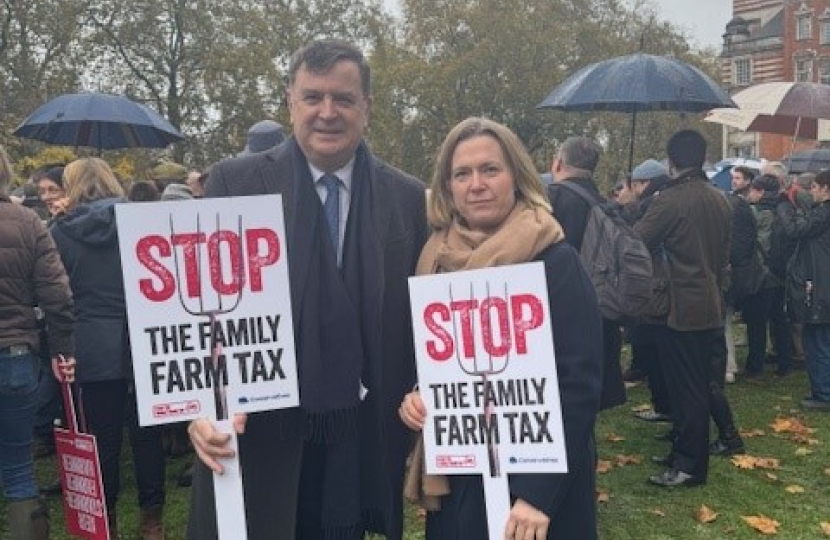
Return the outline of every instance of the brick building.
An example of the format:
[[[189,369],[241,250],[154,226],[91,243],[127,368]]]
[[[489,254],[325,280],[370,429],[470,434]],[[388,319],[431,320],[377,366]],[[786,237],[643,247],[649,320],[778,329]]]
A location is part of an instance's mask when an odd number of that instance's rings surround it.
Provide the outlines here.
[[[726,25],[721,56],[722,82],[732,94],[754,84],[781,81],[806,81],[830,84],[830,0],[733,0],[733,19]],[[725,129],[723,156],[754,156],[778,160],[790,152],[792,137],[770,134],[754,133]],[[797,141],[796,149],[811,148],[818,144],[814,141]]]

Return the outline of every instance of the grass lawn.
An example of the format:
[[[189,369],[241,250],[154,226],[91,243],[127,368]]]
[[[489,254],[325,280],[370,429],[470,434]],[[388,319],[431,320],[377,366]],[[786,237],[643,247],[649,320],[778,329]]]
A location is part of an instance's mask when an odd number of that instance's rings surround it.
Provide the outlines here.
[[[775,537],[790,540],[830,538],[830,531],[823,533],[821,523],[830,528],[830,414],[802,411],[797,403],[809,392],[806,374],[802,369],[782,379],[768,373],[759,383],[740,380],[726,389],[747,448],[747,455],[760,458],[775,458],[778,462],[760,463],[773,468],[740,469],[728,458],[719,457],[711,459],[708,483],[701,487],[670,489],[652,487],[646,483],[647,477],[663,469],[649,462],[651,455],[665,455],[669,443],[656,441],[653,436],[666,430],[665,424],[652,424],[635,420],[631,414],[632,408],[648,403],[649,393],[643,384],[629,391],[629,404],[603,414],[596,429],[600,459],[611,463],[609,471],[598,474],[598,487],[609,499],[599,506],[600,538],[607,540],[710,539],[756,539],[765,536],[749,526],[742,517],[765,516],[779,523]],[[704,505],[717,514],[716,520],[706,523],[697,518],[699,510]],[[811,431],[786,430],[800,425],[783,420],[797,420]]]
[[[675,539],[736,540],[765,538],[763,534],[751,528],[743,518],[765,516],[779,523],[774,537],[789,540],[814,540],[830,537],[830,531],[822,532],[822,522],[830,530],[830,413],[803,412],[798,404],[808,389],[805,371],[799,370],[784,379],[769,374],[756,383],[742,380],[726,388],[740,429],[744,433],[749,457],[775,459],[754,463],[755,468],[739,468],[727,458],[712,458],[708,485],[692,488],[663,489],[647,485],[646,478],[662,469],[648,461],[651,455],[665,454],[669,443],[656,441],[653,436],[665,430],[665,424],[650,424],[633,419],[631,410],[648,402],[647,390],[643,384],[629,390],[629,403],[602,414],[596,429],[601,470],[597,480],[601,498],[606,500],[599,505],[599,529],[602,540],[650,540]],[[189,490],[176,486],[176,479],[189,458],[171,459],[168,469],[168,504],[164,513],[169,540],[184,539]],[[137,539],[138,514],[130,456],[124,455],[123,489],[118,509],[122,540]],[[52,497],[53,540],[66,540],[59,498]],[[423,539],[422,522],[414,508],[409,508],[406,540]],[[37,461],[39,478],[43,483],[55,477],[52,458]],[[711,522],[697,516],[704,505],[717,515]],[[5,502],[0,501],[0,539],[5,531]],[[754,465],[748,458],[744,466]],[[745,354],[739,348],[739,359]]]

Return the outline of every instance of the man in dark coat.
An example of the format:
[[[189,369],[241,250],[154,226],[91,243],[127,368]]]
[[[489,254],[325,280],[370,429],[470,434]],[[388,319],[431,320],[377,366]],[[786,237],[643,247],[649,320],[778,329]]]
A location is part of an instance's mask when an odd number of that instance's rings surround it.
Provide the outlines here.
[[[368,532],[380,533],[393,540],[402,538],[402,480],[409,439],[405,426],[397,419],[397,406],[416,381],[406,278],[412,274],[426,234],[424,185],[372,156],[362,139],[371,106],[369,66],[361,52],[351,45],[337,40],[316,41],[299,50],[291,59],[287,99],[295,136],[273,150],[223,161],[212,168],[205,195],[213,197],[277,193],[283,196],[300,391],[300,408],[249,415],[239,438],[239,457],[243,476],[249,540],[361,539]],[[195,471],[188,539],[208,540],[217,538],[210,472],[201,462]],[[218,458],[228,456],[227,435],[217,432],[208,420],[195,421],[190,427],[191,437],[201,460],[214,470],[222,470]]]
[[[729,202],[709,181],[702,168],[706,153],[706,141],[697,131],[685,130],[674,134],[668,142],[667,151],[673,178],[654,200],[640,221],[635,224],[635,230],[651,250],[662,245],[665,253],[668,278],[669,310],[666,324],[656,337],[659,351],[666,368],[664,373],[672,404],[672,413],[678,436],[674,439],[668,471],[650,478],[651,483],[662,486],[694,485],[705,482],[708,474],[710,398],[709,384],[712,378],[712,357],[719,353],[714,349],[722,338],[725,309],[724,294],[728,285],[732,214]]]
[[[566,241],[579,251],[581,247],[590,209],[590,205],[576,193],[557,184],[564,182],[573,182],[587,190],[601,203],[605,200],[599,192],[593,176],[601,151],[600,145],[585,137],[570,137],[560,146],[552,163],[551,171],[554,182],[547,189],[554,215],[564,229]],[[602,391],[600,405],[601,410],[617,406],[625,402],[626,396],[620,361],[622,342],[621,330],[618,322],[603,319],[603,346],[604,354]]]

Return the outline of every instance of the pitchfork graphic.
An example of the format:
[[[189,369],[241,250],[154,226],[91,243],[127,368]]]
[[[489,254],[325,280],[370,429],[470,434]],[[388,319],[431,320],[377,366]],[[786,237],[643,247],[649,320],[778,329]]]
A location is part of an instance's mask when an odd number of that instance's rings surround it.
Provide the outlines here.
[[[214,332],[217,316],[226,314],[235,310],[241,301],[244,282],[243,262],[244,258],[242,243],[242,217],[238,215],[239,260],[238,271],[235,277],[238,281],[238,290],[226,306],[224,295],[220,291],[216,291],[215,303],[211,306],[206,306],[204,280],[202,274],[202,242],[196,242],[195,249],[196,272],[200,289],[196,302],[197,306],[190,306],[183,292],[182,280],[178,250],[173,249],[174,262],[179,300],[182,307],[187,313],[193,316],[208,317],[209,329],[210,349],[211,353],[209,368],[213,375],[213,390],[216,420],[225,420],[229,418],[227,402],[227,384],[226,363],[221,354],[221,346],[217,341]],[[202,234],[201,223],[201,214],[196,214],[196,236],[200,238]],[[176,234],[172,214],[169,214],[169,223],[171,238]],[[218,212],[215,216],[217,232],[221,230],[220,216]],[[221,266],[221,259],[209,263],[218,266],[215,270],[219,273]]]
[[[487,453],[489,469],[489,474],[482,474],[486,502],[489,536],[491,540],[502,540],[510,507],[509,487],[506,475],[502,474],[499,459],[498,449],[493,439],[493,422],[498,423],[495,414],[495,404],[491,398],[493,393],[488,391],[488,377],[498,375],[507,369],[510,359],[509,354],[500,359],[494,357],[488,352],[485,358],[480,358],[477,350],[471,365],[463,360],[458,352],[460,347],[456,347],[455,354],[457,363],[461,370],[468,375],[481,377],[484,394],[484,419],[487,435]],[[456,344],[459,333],[456,318],[453,316],[453,330]],[[473,283],[470,283],[470,299],[475,298]],[[487,298],[491,297],[489,281],[486,285]],[[449,288],[450,303],[454,302],[452,287]],[[508,298],[507,284],[504,286],[504,298]]]
[[[196,317],[207,317],[209,324],[209,343],[211,351],[208,368],[213,374],[213,394],[215,409],[216,429],[231,435],[228,445],[237,454],[234,458],[223,460],[224,474],[213,474],[218,534],[219,539],[247,540],[247,532],[244,496],[237,440],[229,414],[227,399],[228,376],[225,359],[221,353],[221,346],[215,335],[217,317],[234,311],[241,303],[244,280],[244,248],[242,244],[242,218],[240,214],[237,224],[239,245],[238,250],[239,264],[229,266],[238,269],[234,277],[238,286],[235,294],[226,295],[217,289],[215,298],[205,299],[212,293],[206,292],[205,280],[202,275],[203,242],[195,242],[194,253],[186,253],[185,257],[194,257],[196,264],[195,273],[198,278],[199,288],[197,298],[191,303],[182,291],[183,285],[178,250],[173,249],[175,276],[181,306],[190,315]],[[209,256],[210,271],[222,276],[222,261],[217,247],[215,260]],[[202,234],[201,215],[196,214],[196,235],[199,240]],[[169,223],[171,238],[176,234],[172,214],[169,214]],[[215,232],[221,231],[220,214],[215,215]],[[231,258],[234,253],[231,246],[230,251]]]

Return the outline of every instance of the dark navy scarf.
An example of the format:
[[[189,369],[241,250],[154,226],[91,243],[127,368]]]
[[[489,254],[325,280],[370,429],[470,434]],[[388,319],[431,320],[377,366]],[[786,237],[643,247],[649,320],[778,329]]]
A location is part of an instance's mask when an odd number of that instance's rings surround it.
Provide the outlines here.
[[[321,518],[326,538],[352,538],[363,529],[367,515],[373,515],[376,509],[366,508],[366,501],[361,502],[359,457],[360,447],[359,413],[361,383],[371,391],[368,362],[379,360],[377,332],[381,325],[383,280],[382,248],[372,224],[371,157],[364,143],[358,147],[354,165],[349,213],[343,249],[342,269],[337,267],[335,252],[328,238],[326,219],[305,156],[292,138],[296,197],[290,260],[305,263],[291,268],[292,282],[301,284],[302,290],[295,291],[295,327],[301,407],[304,415],[307,442],[324,446]]]

